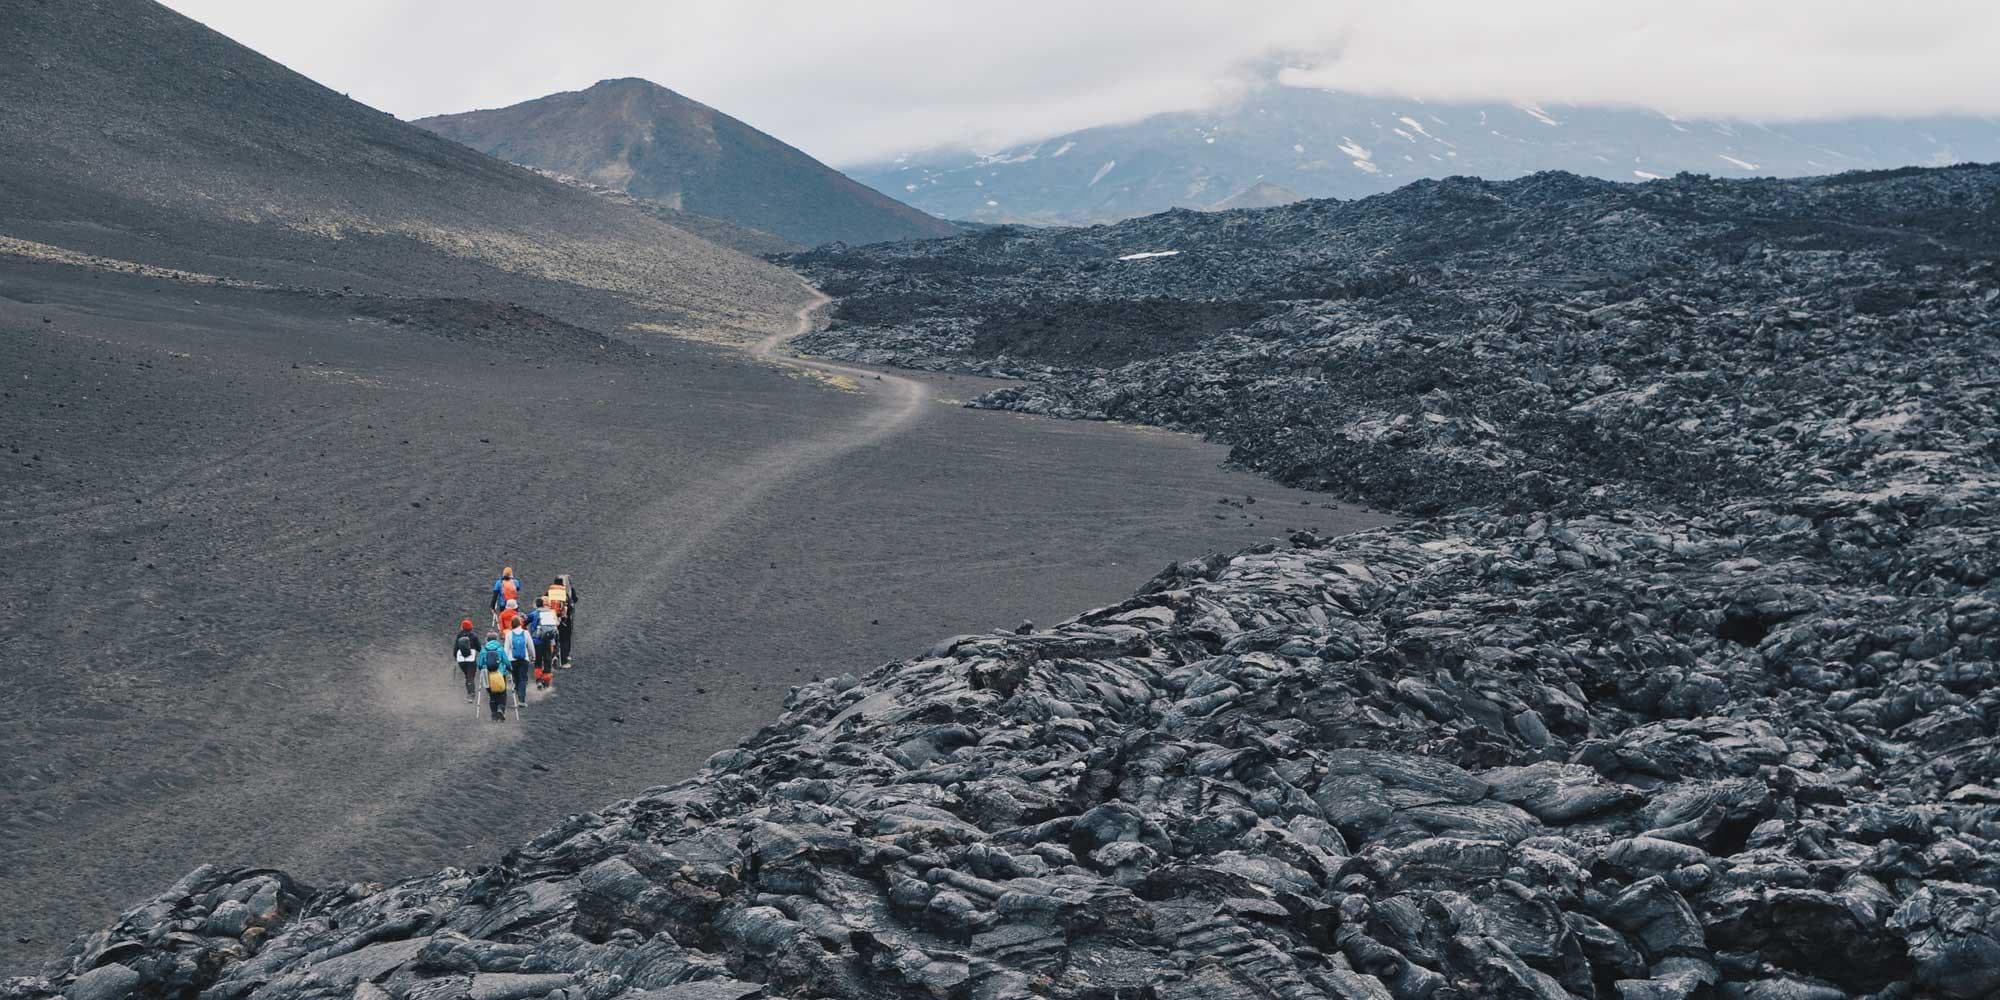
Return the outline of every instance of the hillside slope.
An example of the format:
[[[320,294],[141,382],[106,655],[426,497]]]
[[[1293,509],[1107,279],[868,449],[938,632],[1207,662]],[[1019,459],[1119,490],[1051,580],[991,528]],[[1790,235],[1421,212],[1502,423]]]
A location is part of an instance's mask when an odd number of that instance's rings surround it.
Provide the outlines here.
[[[341,96],[164,7],[144,0],[96,0],[88,4],[0,1],[0,106],[0,230],[15,253],[52,256],[47,247],[263,283],[386,292],[532,298],[571,319],[694,327],[718,323],[768,329],[796,307],[796,284],[782,272],[638,213],[477,153]]]
[[[846,168],[854,178],[940,216],[969,221],[1068,224],[1113,221],[1182,207],[1202,209],[1261,180],[1312,197],[1354,198],[1386,192],[1419,179],[1463,175],[1503,180],[1551,169],[1627,182],[1690,172],[1733,178],[1814,175],[1840,171],[2000,159],[2000,121],[1975,118],[1857,119],[1761,124],[1738,120],[1679,120],[1650,110],[1494,103],[1445,103],[1270,85],[1216,109],[1155,115],[1137,122],[1094,127],[986,153],[941,149]]]
[[[505,108],[423,118],[416,124],[501,159],[558,172],[690,212],[813,245],[836,240],[863,243],[951,235],[953,226],[857,183],[798,150],[731,117],[648,81],[629,78],[603,81],[583,91],[559,93]]]
[[[1130,598],[1056,625],[950,636],[863,676],[826,677],[789,690],[784,715],[686,778],[565,819],[478,869],[452,867],[385,886],[206,864],[26,977],[0,983],[0,1000],[428,998],[670,1000],[1155,997],[1159,1000],[1633,1000],[1989,1000],[2000,991],[2000,399],[2000,167],[1960,167],[1754,183],[1688,178],[1636,186],[1552,173],[1507,182],[1423,181],[1383,197],[1224,213],[1177,212],[1094,229],[997,228],[957,239],[813,252],[795,258],[843,300],[823,351],[1029,376],[981,405],[1186,425],[1235,441],[1245,465],[1432,515],[1330,539],[1313,534],[1170,565]],[[1054,504],[1116,521],[1127,505],[1091,506],[1063,490]],[[971,448],[972,461],[1010,469],[1017,456]]]

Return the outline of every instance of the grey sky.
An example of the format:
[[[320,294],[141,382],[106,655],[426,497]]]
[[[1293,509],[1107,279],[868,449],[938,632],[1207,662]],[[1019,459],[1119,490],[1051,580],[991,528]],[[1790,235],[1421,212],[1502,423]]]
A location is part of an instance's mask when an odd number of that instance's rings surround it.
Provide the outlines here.
[[[719,108],[836,165],[955,141],[983,146],[1224,101],[1239,90],[1247,66],[1283,52],[1289,82],[1426,98],[1640,104],[1683,115],[1716,114],[1768,119],[1856,114],[2000,113],[2000,3],[1988,0],[1713,0],[1637,3],[1620,0],[1010,0],[976,5],[946,0],[863,0],[839,4],[749,0],[567,0],[343,0],[340,4],[251,0],[167,0],[173,7],[354,98],[404,117],[500,106],[618,76],[642,76]]]

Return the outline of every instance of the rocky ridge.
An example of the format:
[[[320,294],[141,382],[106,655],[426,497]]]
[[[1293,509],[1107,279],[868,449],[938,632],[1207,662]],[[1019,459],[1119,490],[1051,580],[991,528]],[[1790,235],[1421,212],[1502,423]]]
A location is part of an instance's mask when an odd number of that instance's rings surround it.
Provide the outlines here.
[[[1231,444],[1233,460],[1282,480],[1422,514],[1494,503],[1509,509],[1600,509],[1606,502],[1702,504],[1815,489],[1851,476],[1956,480],[1992,465],[1995,335],[2000,315],[2000,167],[1973,167],[1740,183],[1690,176],[1635,186],[1549,173],[1506,183],[1454,177],[1355,202],[1322,201],[1222,215],[1178,211],[1112,226],[1062,230],[1000,229],[938,242],[822,250],[785,258],[839,298],[830,328],[800,342],[811,353],[861,361],[1024,379],[973,404],[1074,418],[1117,419],[1200,432]]]
[[[914,246],[826,250],[800,259],[845,298],[821,347],[864,358],[1035,375],[1006,398],[1171,407],[1299,481],[1356,476],[1355,490],[1418,519],[1336,539],[1314,537],[1171,565],[1131,599],[1055,626],[953,637],[908,660],[795,689],[784,716],[687,779],[571,819],[490,865],[393,884],[309,888],[274,872],[205,867],[0,994],[7,1000],[390,998],[609,1000],[730,997],[1581,998],[1585,1000],[1972,1000],[2000,993],[2000,474],[1995,473],[1994,170],[1986,168],[1745,186],[1687,178],[1644,191],[1564,177],[1428,185],[1351,207],[1326,203],[1064,233],[997,232]],[[1236,245],[1149,242],[1167,230],[1237,234]],[[1566,430],[1568,446],[1538,439],[1535,419]]]

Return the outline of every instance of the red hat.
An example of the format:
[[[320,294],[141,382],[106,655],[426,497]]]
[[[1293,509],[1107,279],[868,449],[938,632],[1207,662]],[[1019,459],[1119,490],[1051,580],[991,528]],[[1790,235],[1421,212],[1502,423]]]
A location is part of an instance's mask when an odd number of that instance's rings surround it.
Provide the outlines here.
[[[461,622],[461,630],[469,630],[473,629],[473,623],[471,619],[463,619]]]

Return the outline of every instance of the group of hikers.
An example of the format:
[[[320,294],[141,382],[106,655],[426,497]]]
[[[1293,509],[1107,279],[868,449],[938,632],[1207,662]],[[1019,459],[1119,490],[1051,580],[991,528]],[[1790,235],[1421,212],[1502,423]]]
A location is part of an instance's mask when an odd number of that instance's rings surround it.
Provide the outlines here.
[[[484,687],[492,720],[505,721],[510,701],[518,718],[528,699],[529,682],[544,692],[554,685],[554,670],[572,668],[574,617],[578,601],[576,589],[567,574],[555,577],[541,597],[534,597],[531,609],[520,606],[525,591],[509,565],[493,583],[490,605],[492,624],[481,643],[471,618],[463,619],[452,644],[454,663],[463,676],[467,702],[476,704],[480,686]]]

